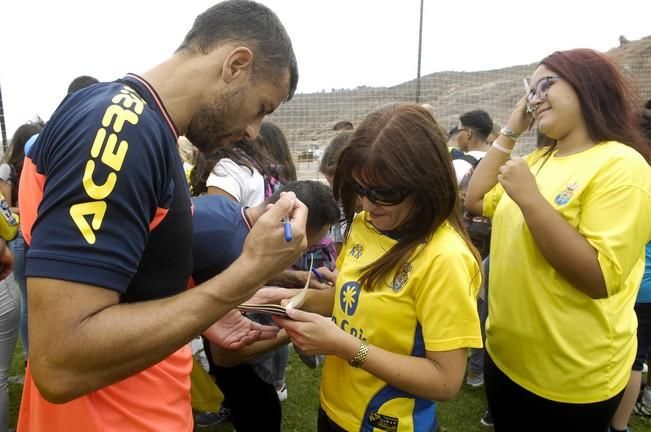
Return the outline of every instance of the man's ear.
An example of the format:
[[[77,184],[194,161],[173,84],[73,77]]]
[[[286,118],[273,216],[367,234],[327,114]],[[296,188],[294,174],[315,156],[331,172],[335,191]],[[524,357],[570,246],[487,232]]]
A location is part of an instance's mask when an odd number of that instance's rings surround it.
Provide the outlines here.
[[[222,71],[222,79],[228,83],[241,78],[248,78],[252,72],[253,60],[253,53],[249,48],[242,46],[238,46],[231,50],[227,55],[224,61]]]

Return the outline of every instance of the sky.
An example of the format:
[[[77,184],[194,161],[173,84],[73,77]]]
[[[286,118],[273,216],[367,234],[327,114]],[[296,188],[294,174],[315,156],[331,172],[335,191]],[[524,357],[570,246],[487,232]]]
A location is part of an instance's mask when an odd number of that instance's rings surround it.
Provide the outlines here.
[[[199,13],[214,4],[214,0],[159,1],[141,0],[37,0],[3,1],[0,7],[0,83],[9,138],[18,126],[38,115],[47,120],[65,94],[71,80],[80,75],[92,75],[103,81],[115,80],[128,72],[142,73],[171,56]],[[510,0],[478,0],[450,1],[424,0],[421,75],[447,70],[473,71],[533,63],[556,50],[583,47],[605,50],[618,46],[619,34],[633,40],[651,35],[651,0],[548,0],[533,2]],[[362,86],[391,86],[416,78],[417,68],[420,0],[261,0],[278,14],[292,39],[299,66],[299,93]]]

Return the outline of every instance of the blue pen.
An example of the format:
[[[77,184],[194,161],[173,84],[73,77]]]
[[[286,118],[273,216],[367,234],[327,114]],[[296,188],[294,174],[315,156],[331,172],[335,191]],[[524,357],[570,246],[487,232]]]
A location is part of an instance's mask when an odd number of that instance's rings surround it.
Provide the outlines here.
[[[284,237],[286,242],[291,242],[293,237],[292,238],[292,233],[290,221],[288,216],[284,216],[283,221],[284,233]]]
[[[319,282],[323,283],[325,280],[324,276],[317,270],[313,268],[311,270],[312,272],[315,276]]]

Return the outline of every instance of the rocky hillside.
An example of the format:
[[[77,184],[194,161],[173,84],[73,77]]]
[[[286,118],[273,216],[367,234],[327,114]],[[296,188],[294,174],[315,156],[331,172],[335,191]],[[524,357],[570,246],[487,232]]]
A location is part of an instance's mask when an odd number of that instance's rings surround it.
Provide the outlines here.
[[[416,100],[417,84],[414,80],[391,87],[361,87],[357,89],[295,95],[291,102],[283,106],[270,118],[286,131],[291,147],[298,151],[324,147],[333,136],[331,128],[336,121],[346,119],[358,124],[368,112],[381,105],[392,102]],[[420,103],[429,103],[433,106],[438,122],[446,129],[456,124],[459,114],[472,109],[481,108],[489,111],[496,121],[504,121],[514,103],[523,93],[522,78],[530,75],[537,64],[529,64],[494,70],[473,72],[438,72],[422,77]],[[651,98],[651,36],[635,41],[631,41],[608,52],[632,75],[644,100]]]

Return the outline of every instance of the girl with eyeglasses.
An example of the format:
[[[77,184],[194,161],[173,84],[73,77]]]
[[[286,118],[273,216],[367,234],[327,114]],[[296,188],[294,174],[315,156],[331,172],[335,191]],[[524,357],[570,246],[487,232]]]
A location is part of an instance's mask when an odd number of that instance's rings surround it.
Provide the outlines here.
[[[628,380],[635,353],[636,320],[633,307],[644,268],[644,247],[651,237],[651,176],[649,143],[643,138],[636,120],[636,96],[614,62],[604,55],[591,50],[581,49],[554,53],[543,59],[531,78],[531,90],[516,105],[505,128],[473,175],[466,199],[466,207],[493,219],[490,270],[489,317],[486,326],[485,380],[489,406],[494,418],[496,430],[518,430],[533,423],[539,430],[570,430],[607,431]],[[552,140],[525,158],[509,158],[516,141],[535,122],[539,131]]]
[[[322,353],[327,355],[322,377],[318,431],[389,430],[400,432],[424,432],[437,430],[436,401],[448,401],[456,395],[463,381],[468,349],[482,344],[476,305],[476,297],[481,281],[478,253],[472,246],[462,226],[457,184],[443,132],[427,109],[415,104],[398,104],[380,109],[368,116],[353,133],[348,144],[339,155],[333,186],[335,195],[342,200],[349,228],[337,264],[338,274],[324,272],[335,283],[330,291],[311,291],[302,310],[289,310],[289,319],[276,319],[300,349],[308,353]],[[293,295],[290,290],[276,292],[276,299]],[[360,197],[363,210],[354,214]]]

